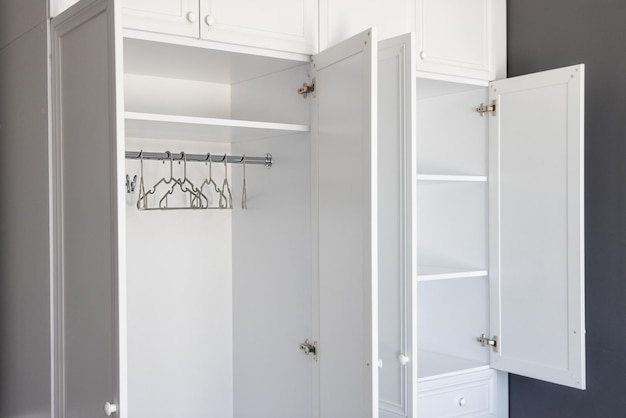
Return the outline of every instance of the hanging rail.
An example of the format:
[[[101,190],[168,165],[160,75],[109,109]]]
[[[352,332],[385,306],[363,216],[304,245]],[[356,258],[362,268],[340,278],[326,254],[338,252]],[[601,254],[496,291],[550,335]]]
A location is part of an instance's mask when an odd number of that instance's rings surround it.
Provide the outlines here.
[[[164,152],[130,151],[125,151],[125,159],[133,159],[137,160],[142,158],[147,160],[180,161],[184,159],[188,162],[209,162],[218,163],[224,163],[224,158],[226,158],[226,162],[230,164],[240,164],[244,162],[244,156],[239,156],[220,154],[189,154],[182,152],[176,153],[172,153],[168,151]],[[263,165],[269,168],[272,166],[272,155],[268,153],[263,157],[245,156],[245,164],[259,165]]]

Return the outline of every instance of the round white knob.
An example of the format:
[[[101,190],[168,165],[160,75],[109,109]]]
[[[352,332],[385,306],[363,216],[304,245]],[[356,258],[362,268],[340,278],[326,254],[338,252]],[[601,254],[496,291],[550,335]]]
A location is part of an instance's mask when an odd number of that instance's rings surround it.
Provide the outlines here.
[[[205,18],[205,21],[208,26],[214,26],[216,22],[216,21],[215,17],[211,15],[207,15]]]
[[[403,354],[400,354],[398,357],[398,359],[401,365],[406,365],[409,361],[409,357]]]
[[[460,397],[462,398],[459,398],[458,402],[459,406],[463,407],[464,406],[466,405],[466,399],[464,397]]]
[[[378,368],[381,369],[382,369],[383,365],[383,363],[382,359],[379,359],[378,362]]]
[[[197,19],[197,17],[195,13],[190,11],[190,12],[187,13],[186,17],[188,21],[192,23],[196,21]]]
[[[113,414],[117,413],[118,409],[116,404],[111,404],[110,402],[106,402],[104,406],[104,411],[107,416],[111,416]]]
[[[419,55],[422,60],[426,60],[427,56],[426,52],[425,51],[421,51]]]

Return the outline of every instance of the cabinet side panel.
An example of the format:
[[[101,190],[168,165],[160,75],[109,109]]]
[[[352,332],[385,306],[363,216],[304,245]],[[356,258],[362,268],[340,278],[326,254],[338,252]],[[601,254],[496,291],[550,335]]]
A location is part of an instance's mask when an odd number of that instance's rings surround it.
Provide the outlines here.
[[[115,48],[112,3],[101,1],[73,9],[73,13],[53,22],[53,104],[54,108],[52,152],[53,184],[53,221],[55,293],[56,362],[59,415],[69,418],[101,415],[105,402],[118,403],[117,320],[118,242],[117,149]]]
[[[237,418],[265,416],[278,418],[311,417],[312,389],[312,356],[306,356],[298,347],[307,339],[312,340],[311,297],[310,156],[309,134],[302,134],[234,144],[233,151],[236,155],[263,155],[269,152],[276,163],[269,169],[262,166],[246,166],[247,209],[242,209],[243,166],[237,165],[232,168],[233,210],[233,319],[234,385],[234,413]]]
[[[51,417],[50,312],[50,269],[48,178],[47,34],[47,26],[43,23],[28,32],[15,42],[0,51],[0,152],[7,157],[0,165],[0,172],[5,181],[0,182],[0,193],[3,197],[0,203],[0,240],[0,332],[2,339],[0,356],[0,416],[9,417],[26,416],[36,418]]]

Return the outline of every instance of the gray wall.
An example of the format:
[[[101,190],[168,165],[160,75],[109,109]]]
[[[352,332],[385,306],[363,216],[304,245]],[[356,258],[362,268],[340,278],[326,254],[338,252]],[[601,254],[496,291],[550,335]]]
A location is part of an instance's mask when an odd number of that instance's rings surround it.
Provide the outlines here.
[[[48,193],[47,44],[46,0],[0,0],[0,249],[0,418],[50,418],[51,393],[50,340],[50,299]]]
[[[585,135],[586,197],[585,201],[586,219],[587,391],[580,391],[510,375],[510,418],[601,417],[626,417],[623,390],[626,379],[626,0],[508,0],[508,61],[509,77],[582,62],[586,64],[586,124]]]

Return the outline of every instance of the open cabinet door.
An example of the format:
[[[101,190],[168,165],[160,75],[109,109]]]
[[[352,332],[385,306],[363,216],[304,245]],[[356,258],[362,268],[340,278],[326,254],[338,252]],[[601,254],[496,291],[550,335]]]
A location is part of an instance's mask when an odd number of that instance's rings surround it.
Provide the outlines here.
[[[584,65],[570,67],[498,81],[489,85],[490,103],[495,99],[495,116],[490,116],[490,157],[489,189],[491,304],[491,333],[497,336],[496,347],[491,354],[492,366],[497,369],[581,389],[585,389],[584,256],[584,152],[583,147]]]
[[[54,310],[55,416],[70,418],[100,417],[121,412],[118,407],[120,403],[118,337],[118,280],[124,270],[124,259],[123,209],[122,189],[118,181],[123,164],[122,133],[120,94],[116,91],[120,65],[120,45],[114,8],[115,1],[80,1],[52,21],[52,105],[51,176]]]
[[[379,339],[379,404],[381,418],[414,417],[416,413],[412,393],[416,393],[413,384],[417,382],[416,315],[413,300],[413,279],[416,275],[415,238],[415,223],[413,217],[416,191],[414,178],[415,160],[415,65],[413,57],[414,41],[412,33],[381,41],[378,48],[378,136],[385,139],[378,143],[378,260]]]
[[[314,367],[314,395],[313,416],[328,417],[378,417],[377,290],[377,164],[376,117],[377,43],[374,30],[368,30],[313,57],[311,76],[315,78],[315,96],[312,101],[312,187],[314,311],[314,337],[318,344],[318,355]]]

